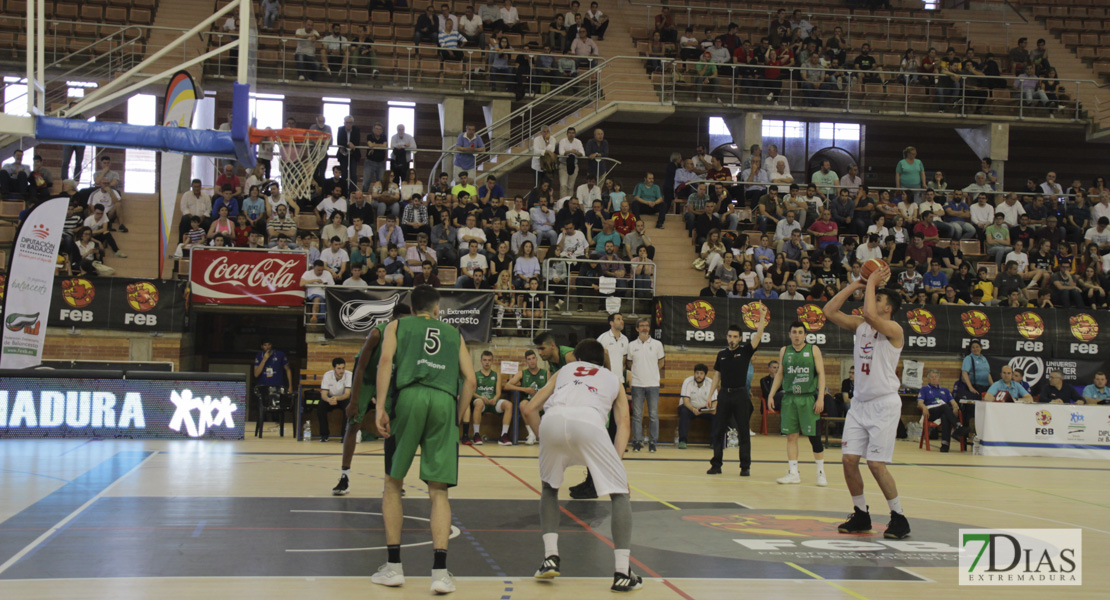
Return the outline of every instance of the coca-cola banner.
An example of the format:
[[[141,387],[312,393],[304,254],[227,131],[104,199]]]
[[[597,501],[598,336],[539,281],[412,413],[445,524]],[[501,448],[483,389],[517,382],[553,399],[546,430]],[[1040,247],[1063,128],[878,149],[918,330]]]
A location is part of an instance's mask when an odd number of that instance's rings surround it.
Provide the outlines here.
[[[104,329],[161,332],[183,331],[186,313],[185,282],[177,280],[84,277],[79,276],[55,280],[48,321],[48,326],[84,329]]]
[[[258,251],[235,249],[204,248],[193,250],[190,262],[191,301],[195,303],[279,306],[299,306],[304,304],[305,292],[299,281],[308,269],[306,253],[296,251]]]

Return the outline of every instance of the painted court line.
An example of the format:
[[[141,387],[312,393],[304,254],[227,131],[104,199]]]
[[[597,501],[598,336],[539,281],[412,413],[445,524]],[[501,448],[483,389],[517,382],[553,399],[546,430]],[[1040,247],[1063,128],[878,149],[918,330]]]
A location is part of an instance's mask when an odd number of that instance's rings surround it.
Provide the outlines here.
[[[72,512],[10,558],[0,566],[0,575],[34,550],[78,516],[86,509],[105,495],[121,481],[151,459],[158,455],[158,451],[152,451],[146,458],[131,467]],[[113,461],[120,453],[104,462]],[[104,463],[93,468],[100,468]]]
[[[851,596],[860,600],[868,600],[867,598],[832,581],[826,579],[792,562],[785,562],[785,564],[817,580],[822,581],[835,588]]]

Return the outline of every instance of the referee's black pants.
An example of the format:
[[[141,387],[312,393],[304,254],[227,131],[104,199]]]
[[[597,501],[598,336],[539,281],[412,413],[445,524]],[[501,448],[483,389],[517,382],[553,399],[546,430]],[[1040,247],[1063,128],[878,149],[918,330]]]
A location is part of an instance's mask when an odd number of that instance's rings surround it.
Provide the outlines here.
[[[741,469],[749,469],[751,464],[750,420],[752,412],[752,406],[748,389],[744,388],[723,388],[719,389],[717,409],[712,424],[712,435],[713,455],[711,465],[717,467],[721,467],[723,463],[723,452],[725,447],[727,430],[731,419],[735,418],[739,439],[739,456]]]

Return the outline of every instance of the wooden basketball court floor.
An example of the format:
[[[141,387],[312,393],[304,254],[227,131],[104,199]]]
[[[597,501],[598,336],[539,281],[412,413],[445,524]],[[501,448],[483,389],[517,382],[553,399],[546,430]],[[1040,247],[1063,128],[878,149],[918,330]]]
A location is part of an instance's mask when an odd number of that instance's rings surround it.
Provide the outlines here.
[[[754,437],[752,478],[739,478],[735,450],[730,450],[723,475],[705,475],[710,451],[703,446],[682,450],[664,444],[656,454],[629,452],[626,457],[634,505],[633,568],[645,576],[645,587],[631,596],[638,599],[771,597],[776,598],[937,598],[966,592],[980,598],[1106,598],[1110,589],[1110,465],[1100,461],[1036,458],[997,458],[919,450],[916,443],[899,442],[892,468],[913,532],[903,543],[882,540],[889,510],[868,473],[864,473],[876,534],[839,536],[834,528],[851,509],[836,450],[827,451],[829,487],[815,487],[812,461],[801,462],[803,485],[785,486],[774,483],[785,471],[784,437]],[[340,466],[339,443],[297,442],[271,436],[239,442],[161,442],[118,440],[0,441],[0,598],[6,599],[428,597],[429,542],[427,488],[414,477],[406,482],[406,527],[403,554],[408,582],[403,589],[384,589],[369,583],[369,576],[384,559],[380,501],[383,474],[381,441],[360,444],[353,466],[351,495],[332,497]],[[458,578],[457,599],[607,598],[612,572],[607,499],[571,502],[564,491],[560,542],[564,576],[550,584],[534,581],[530,575],[543,557],[538,516],[538,447],[486,445],[460,448],[460,485],[451,491],[454,522],[448,565]],[[1082,587],[958,587],[955,549],[959,528],[1083,528],[1084,579]],[[566,485],[580,482],[584,469],[571,469]]]

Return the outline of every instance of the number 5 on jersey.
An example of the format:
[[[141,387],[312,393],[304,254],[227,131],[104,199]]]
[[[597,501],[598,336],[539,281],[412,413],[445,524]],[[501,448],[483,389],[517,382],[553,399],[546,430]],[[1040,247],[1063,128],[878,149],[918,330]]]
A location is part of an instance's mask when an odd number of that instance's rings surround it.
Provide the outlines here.
[[[441,348],[441,342],[439,337],[440,333],[440,330],[435,328],[428,328],[426,332],[424,343],[424,349],[428,355],[434,355],[438,353]]]

